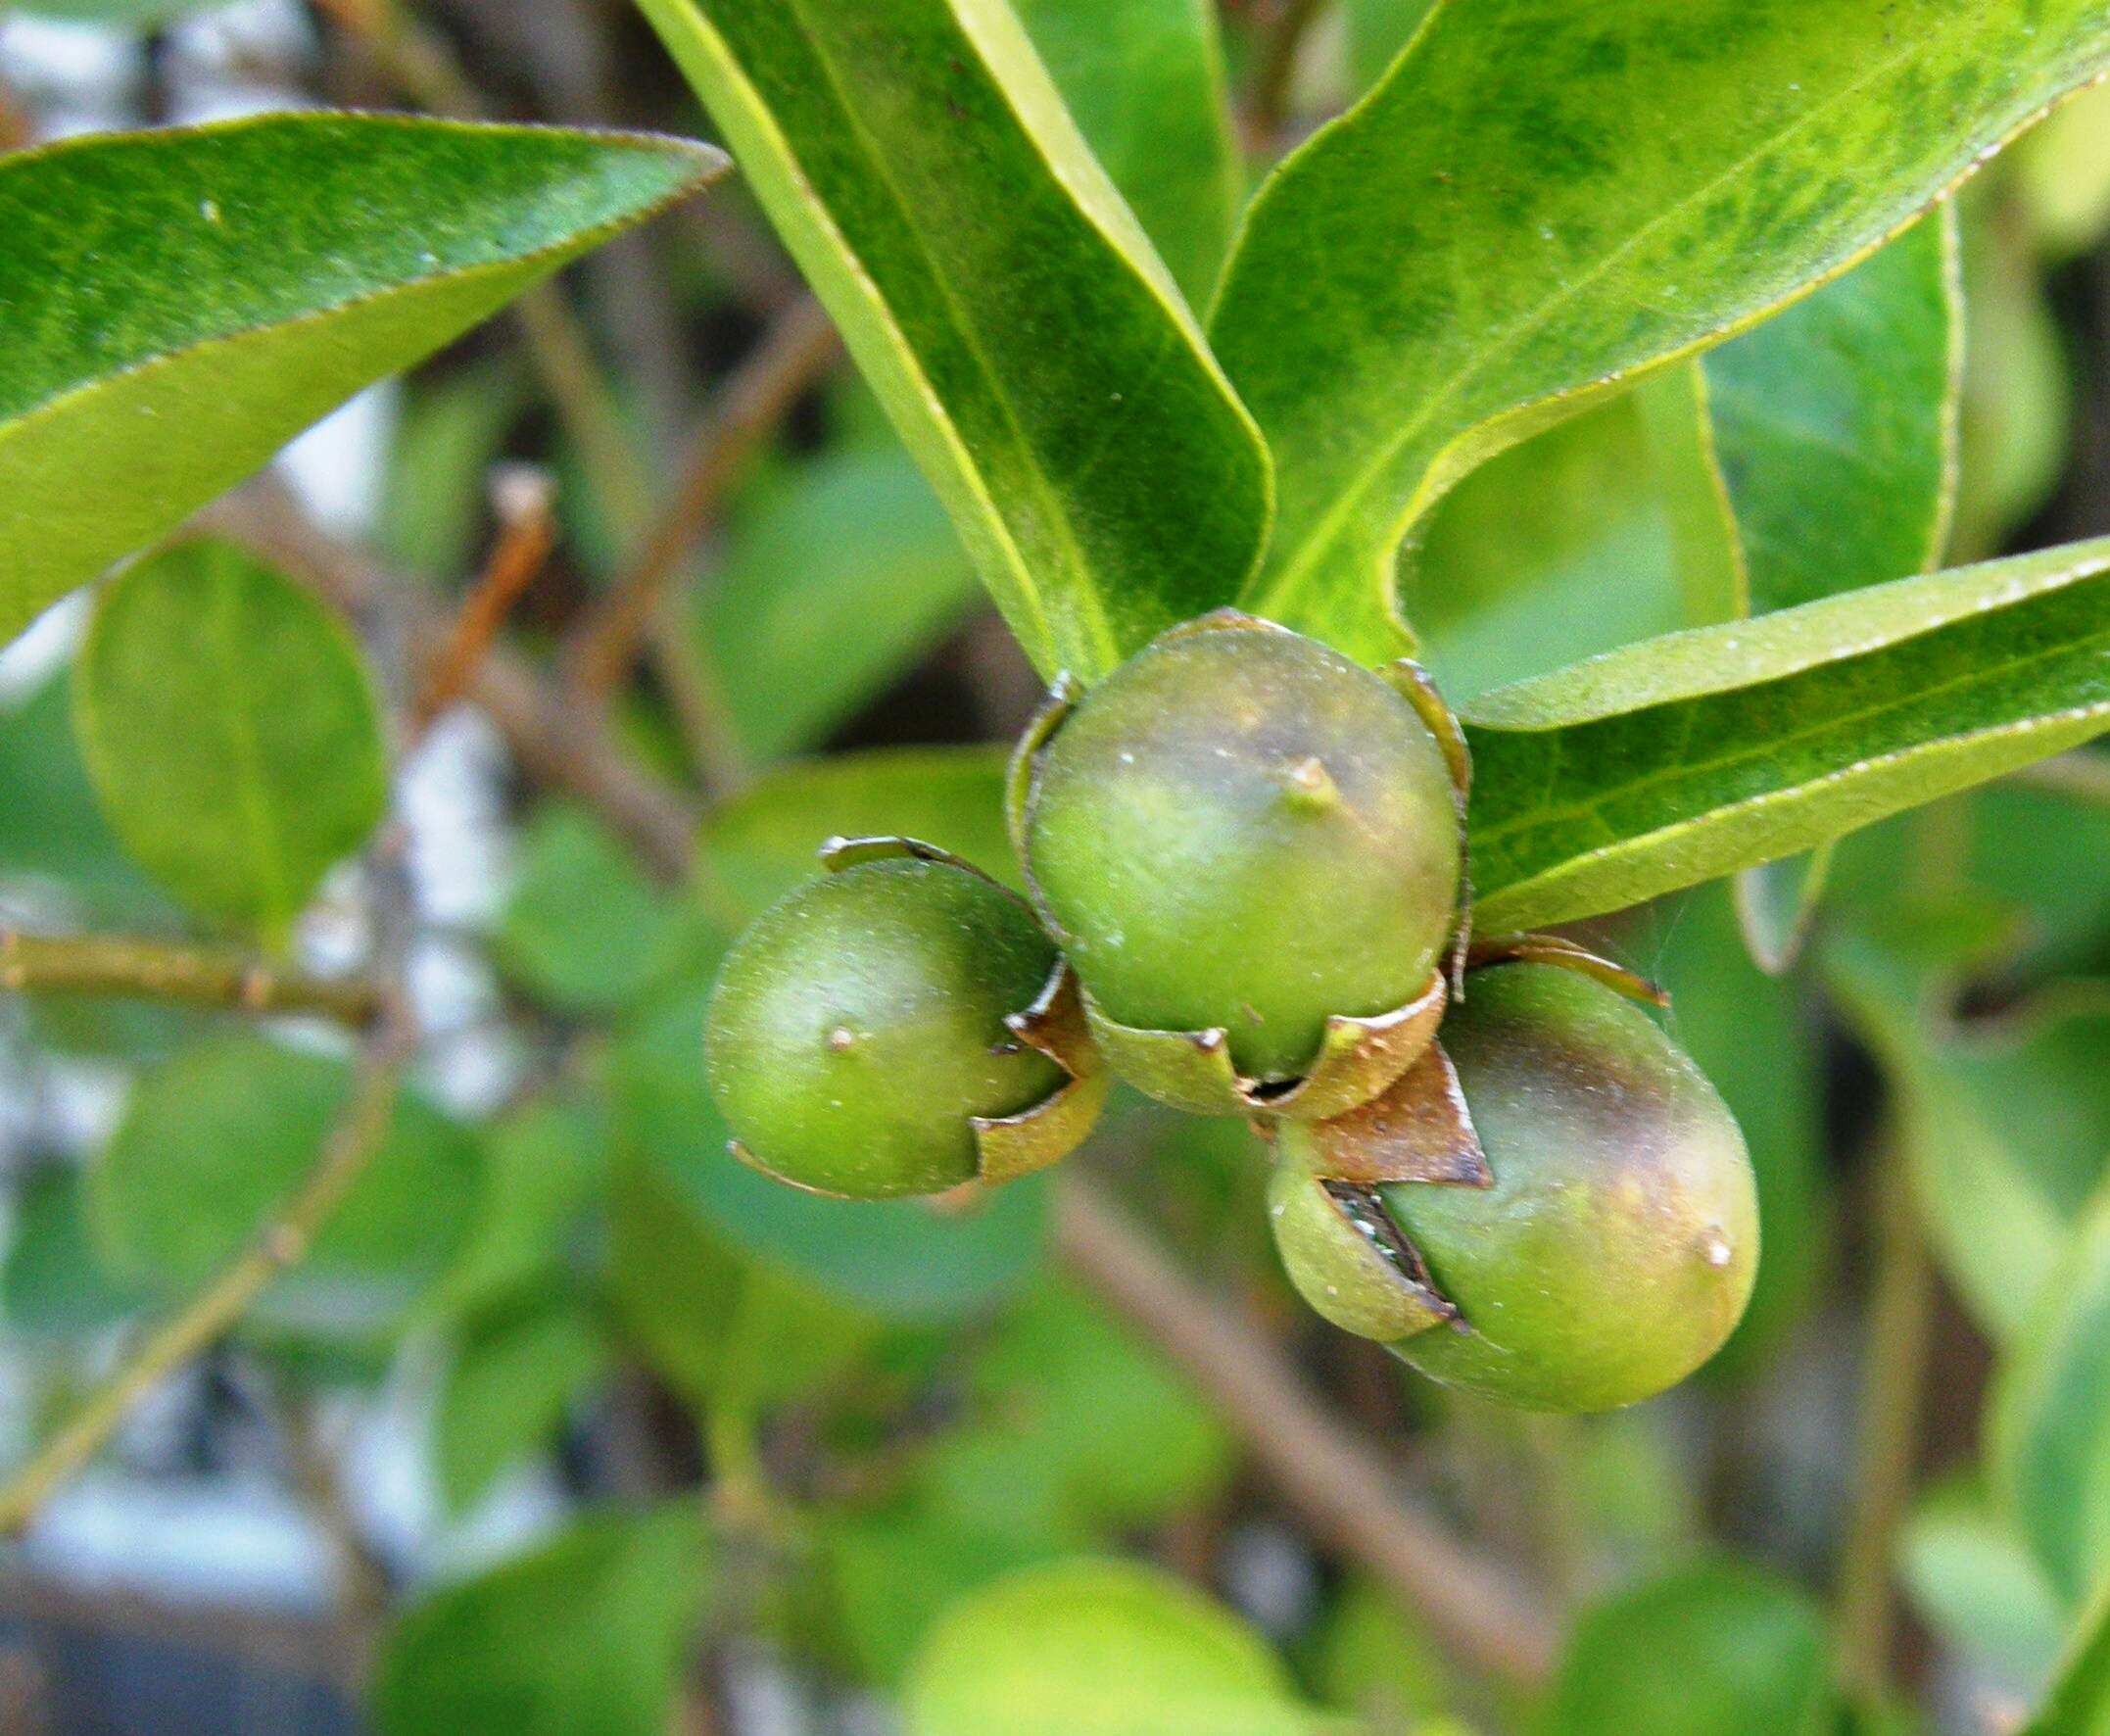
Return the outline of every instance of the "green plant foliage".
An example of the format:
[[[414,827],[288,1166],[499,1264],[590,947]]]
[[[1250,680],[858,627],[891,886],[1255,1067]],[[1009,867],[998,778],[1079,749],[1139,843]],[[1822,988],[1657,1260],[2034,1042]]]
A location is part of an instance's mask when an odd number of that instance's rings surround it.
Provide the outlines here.
[[[851,447],[815,459],[765,486],[735,526],[724,563],[700,590],[695,616],[700,646],[714,664],[742,744],[754,757],[769,758],[816,747],[826,734],[911,667],[935,635],[961,618],[980,594],[975,570],[942,508],[905,452],[889,440],[883,445]]]
[[[599,1325],[573,1295],[557,1292],[518,1296],[464,1322],[456,1333],[435,1422],[433,1464],[441,1498],[450,1511],[463,1512],[485,1494],[502,1473],[548,1445],[574,1401],[602,1374],[607,1352]]]
[[[2031,1693],[2050,1678],[2059,1657],[2066,1617],[2045,1576],[2014,1525],[1978,1487],[1949,1483],[1930,1493],[1912,1516],[1901,1550],[1901,1572],[1919,1614],[1944,1642],[1983,1664],[2019,1693]]]
[[[128,24],[146,27],[161,24],[191,12],[200,12],[227,4],[229,0],[27,0],[26,4],[19,2],[16,9],[27,15],[70,21]]]
[[[1270,555],[1244,604],[1371,659],[1396,653],[1403,638],[1391,574],[1400,541],[1450,486],[1492,454],[1652,369],[1724,339],[1843,269],[1908,220],[2062,92],[2091,77],[2110,46],[2110,20],[2086,0],[1928,0],[1844,12],[1828,0],[1751,8],[1738,0],[1629,0],[1580,10],[1562,0],[1518,0],[1513,5],[1444,5],[1370,97],[1297,152],[1263,192],[1249,217],[1210,323],[1217,353],[1265,430],[1279,472],[1280,515]]]
[[[1476,763],[1471,846],[1481,924],[1522,929],[1594,914],[1796,851],[2085,741],[2110,725],[2110,667],[2103,580],[2110,544],[2086,544],[1866,589],[1749,621],[1670,635],[1482,697],[1464,709]]]
[[[1878,1054],[1891,1081],[1896,1129],[1935,1248],[1979,1323],[1998,1341],[2016,1340],[2031,1325],[2110,1165],[2110,1085],[2100,1063],[2110,1029],[2110,1007],[2043,1008],[1977,1038],[1940,1036],[1941,995],[1952,977],[1917,963],[1896,939],[1863,933],[1843,937],[1827,950],[1827,975],[1857,1029]],[[1966,938],[1979,918],[1967,907]]]
[[[1994,1397],[1993,1461],[1996,1473],[2022,1530],[2052,1585],[2070,1607],[2083,1604],[2110,1567],[2110,1193],[2104,1193],[2075,1235],[2066,1257],[2045,1282],[2027,1335],[2015,1346]],[[2098,1068],[2103,1052],[2100,1026],[2093,1051]],[[2110,1154],[2110,1136],[2101,1145]]]
[[[470,1317],[544,1282],[562,1270],[575,1242],[583,1239],[583,1223],[606,1183],[608,1131],[604,1106],[590,1095],[559,1092],[541,1097],[482,1130],[483,1180],[462,1250],[426,1301],[427,1312],[440,1320]]]
[[[702,916],[651,886],[618,841],[587,811],[560,802],[539,809],[524,829],[512,889],[494,940],[499,958],[507,975],[552,1008],[572,1013],[609,1013],[637,1002],[654,983],[698,960],[707,964],[719,945]]]
[[[1215,8],[1204,0],[1015,0],[1013,6],[1094,157],[1125,199],[1191,307],[1205,308],[1228,247],[1243,196],[1243,175],[1234,141]]]
[[[121,1124],[89,1170],[86,1204],[93,1232],[116,1277],[164,1298],[183,1295],[206,1282],[248,1242],[319,1153],[352,1083],[344,1062],[247,1037],[224,1037],[189,1048],[140,1081]],[[460,1246],[474,1210],[481,1165],[474,1137],[412,1095],[405,1095],[384,1143],[306,1260],[271,1286],[255,1317],[267,1326],[323,1333],[360,1333],[387,1326],[430,1283]]]
[[[488,506],[487,480],[508,429],[530,402],[519,369],[508,357],[470,364],[409,389],[398,423],[382,496],[378,540],[385,555],[408,570],[436,579],[473,569]]]
[[[734,1161],[725,1149],[729,1134],[705,1085],[699,1065],[707,984],[671,994],[635,1022],[610,1059],[609,1085],[619,1147],[649,1160],[669,1193],[710,1234],[743,1256],[774,1265],[847,1305],[896,1320],[955,1319],[1020,1283],[1038,1264],[1045,1234],[1046,1193],[1042,1180],[1031,1177],[995,1190],[965,1217],[943,1219],[916,1200],[845,1201],[797,1192]]]
[[[0,364],[0,644],[12,638],[47,604],[180,521],[359,388],[417,362],[577,255],[714,176],[723,161],[707,148],[671,140],[335,115],[273,116],[193,129],[77,139],[0,160],[0,227],[11,239],[0,265],[0,302],[10,309],[10,341]]]
[[[0,1312],[13,1331],[63,1340],[94,1332],[138,1314],[150,1298],[145,1286],[113,1278],[94,1244],[85,1216],[80,1174],[72,1167],[53,1165],[33,1171],[14,1196],[14,1218],[0,1271]]]
[[[357,645],[345,627],[289,579],[229,544],[192,541],[129,569],[101,594],[76,668],[74,694],[79,738],[103,811],[127,851],[175,895],[199,913],[254,928],[279,941],[328,869],[364,844],[388,804],[387,774],[377,699]]]
[[[1545,1736],[1746,1736],[1761,1730],[1787,1736],[1818,1736],[1836,1715],[1822,1618],[1806,1596],[1764,1570],[1724,1559],[1685,1567],[1616,1594],[1581,1616],[1557,1679],[1542,1729]]]
[[[2075,1637],[2042,1709],[2022,1730],[2019,1736],[2097,1736],[2110,1718],[2110,1585],[2105,1586],[2076,1628]]]
[[[655,1736],[666,1728],[683,1668],[683,1654],[710,1569],[697,1511],[685,1500],[647,1513],[587,1519],[531,1554],[429,1595],[400,1617],[383,1642],[370,1703],[379,1736]]]
[[[1041,670],[1097,677],[1161,629],[1226,601],[1257,554],[1268,512],[1268,463],[1256,433],[1218,370],[1170,276],[1080,137],[1010,9],[938,0],[639,0],[730,140],[743,171],[949,510],[999,606]]]
[[[745,922],[818,871],[818,850],[831,837],[899,836],[913,838],[950,851],[1016,891],[1025,890],[1005,827],[1002,798],[1008,754],[998,747],[874,749],[792,763],[768,774],[707,817],[701,831],[698,875],[706,892]]]
[[[906,1689],[908,1736],[983,1736],[999,1728],[1011,1736],[1070,1736],[1086,1729],[1098,1736],[1311,1736],[1341,1724],[1295,1702],[1284,1668],[1256,1634],[1194,1591],[1151,1569],[1125,1563],[1079,1561],[1028,1570],[959,1604],[925,1643]]]

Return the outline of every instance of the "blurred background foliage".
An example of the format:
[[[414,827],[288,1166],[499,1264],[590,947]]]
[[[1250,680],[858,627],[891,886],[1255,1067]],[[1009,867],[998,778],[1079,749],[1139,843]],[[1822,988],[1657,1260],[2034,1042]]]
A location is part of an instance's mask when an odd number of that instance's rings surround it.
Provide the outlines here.
[[[1066,1730],[1665,1733],[2003,1729],[2039,1692],[2110,1555],[2110,760],[2084,753],[1857,834],[1838,850],[1797,966],[1764,972],[1765,919],[1715,885],[1594,927],[1595,941],[1673,989],[1672,1025],[1738,1112],[1759,1170],[1766,1242],[1750,1317],[1700,1381],[1629,1413],[1581,1421],[1511,1417],[1438,1391],[1297,1308],[1270,1251],[1248,1137],[1123,1100],[1079,1162],[1384,1452],[1398,1481],[1540,1590],[1560,1637],[1550,1677],[1520,1684],[1447,1653],[1421,1614],[1307,1526],[1179,1368],[1064,1261],[1040,1180],[955,1213],[807,1198],[732,1165],[697,1062],[702,1000],[725,942],[838,833],[913,833],[1004,873],[1000,749],[1037,695],[935,500],[865,391],[818,339],[726,474],[612,716],[622,749],[700,802],[688,870],[515,754],[473,706],[449,706],[382,787],[388,748],[409,747],[385,610],[364,611],[365,649],[285,570],[214,546],[147,562],[96,615],[62,608],[0,663],[0,920],[30,930],[112,928],[187,942],[256,938],[327,980],[400,947],[424,1037],[378,1158],[308,1260],[133,1420],[0,1562],[0,1727],[11,1731],[799,1732]],[[1,1452],[25,1460],[155,1315],[210,1278],[315,1158],[356,1082],[343,1035],[322,1020],[35,994],[0,1002]],[[555,481],[556,544],[514,609],[513,640],[553,654],[620,570],[638,514],[802,294],[738,182],[572,271],[561,291],[632,479],[613,482],[529,327],[499,323],[306,437],[280,472],[302,508],[449,610],[506,528],[489,482],[530,465]],[[157,4],[42,0],[0,22],[0,126],[13,140],[299,101],[709,130],[628,9],[595,0]],[[2069,105],[1964,189],[1952,215],[1964,303],[1960,490],[1942,557],[1955,562],[2110,532],[2110,95]],[[1676,458],[1645,392],[1620,398],[1497,458],[1448,499],[1403,569],[1407,605],[1451,699],[1712,615],[1683,546]],[[1228,242],[1237,182],[1373,78],[1424,10],[1411,0],[1224,0],[1220,23],[1242,130],[1178,84],[1185,60],[1113,34],[1098,6],[1037,0],[1019,9],[1114,175],[1197,296]],[[153,603],[209,567],[243,601],[224,649],[294,705],[324,758],[194,789],[168,716],[226,707],[228,679]],[[1794,462],[1865,429],[1751,422],[1752,462]],[[131,634],[192,685],[138,687]],[[1718,404],[1766,359],[1724,352]],[[229,826],[260,804],[281,830],[264,843]],[[381,844],[346,862],[387,804]]]

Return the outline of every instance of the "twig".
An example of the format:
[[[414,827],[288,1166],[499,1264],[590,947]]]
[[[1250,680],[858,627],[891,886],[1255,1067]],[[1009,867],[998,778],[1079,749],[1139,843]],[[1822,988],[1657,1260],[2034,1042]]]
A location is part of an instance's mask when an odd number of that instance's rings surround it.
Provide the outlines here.
[[[1246,105],[1246,131],[1255,147],[1266,150],[1278,138],[1284,125],[1299,57],[1308,31],[1326,0],[1282,0],[1260,46]]]
[[[1056,1234],[1062,1257],[1075,1272],[1171,1358],[1235,1433],[1316,1536],[1367,1570],[1426,1616],[1433,1631],[1472,1664],[1519,1684],[1543,1681],[1551,1668],[1556,1640],[1550,1615],[1497,1566],[1478,1555],[1399,1491],[1379,1449],[1323,1412],[1276,1347],[1243,1327],[1227,1310],[1190,1282],[1089,1183],[1072,1176],[1058,1192]]]
[[[269,966],[243,952],[133,936],[102,935],[42,936],[0,927],[0,989],[16,992],[60,992],[128,996],[265,1014],[318,1014],[356,1027],[371,1022],[382,1009],[382,992],[372,981],[356,978],[326,980]]]
[[[494,646],[478,670],[469,694],[497,726],[520,765],[535,781],[577,796],[633,844],[652,871],[667,882],[679,882],[689,873],[696,816],[680,794],[618,748],[602,721],[557,696],[530,665],[503,646]],[[365,554],[354,551],[319,528],[278,479],[266,475],[200,513],[198,522],[251,547],[300,577],[342,613],[356,617],[367,613],[392,587],[411,603],[411,652],[420,672],[431,667],[447,639],[444,624],[413,589]]]
[[[402,1074],[416,1041],[408,1010],[393,1004],[361,1057],[348,1104],[307,1176],[242,1253],[182,1309],[155,1329],[87,1400],[74,1418],[0,1489],[0,1535],[17,1536],[50,1496],[85,1465],[116,1431],[136,1402],[181,1365],[218,1340],[274,1279],[305,1258],[316,1234],[351,1190],[386,1137]]]
[[[1864,1357],[1862,1418],[1837,1600],[1837,1656],[1841,1683],[1873,1703],[1887,1691],[1895,1620],[1894,1586],[1895,1545],[1909,1503],[1919,1445],[1932,1318],[1933,1294],[1931,1267],[1902,1153],[1885,1148],[1876,1180],[1875,1222],[1876,1267]]]
[[[409,721],[413,735],[421,733],[440,713],[469,691],[508,612],[546,564],[556,538],[551,488],[546,474],[529,466],[508,466],[500,472],[492,491],[500,521],[500,534],[480,577],[458,609],[453,627],[435,655]]]
[[[720,389],[688,448],[674,495],[646,536],[634,559],[599,603],[582,622],[573,639],[572,667],[581,690],[598,699],[604,699],[629,672],[652,623],[661,599],[707,527],[729,484],[792,405],[839,354],[839,344],[832,322],[817,301],[805,295],[784,312]]]

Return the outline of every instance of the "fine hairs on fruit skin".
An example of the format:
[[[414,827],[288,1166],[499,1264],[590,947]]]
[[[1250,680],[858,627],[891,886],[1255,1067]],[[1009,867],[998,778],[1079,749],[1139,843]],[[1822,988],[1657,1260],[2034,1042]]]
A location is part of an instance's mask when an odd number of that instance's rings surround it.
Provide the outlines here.
[[[858,1197],[879,1198],[941,1191],[974,1179],[979,1171],[973,1118],[1020,1114],[1048,1099],[1068,1078],[1052,1059],[1019,1040],[1003,1020],[1031,1006],[1057,965],[1056,949],[1021,899],[963,865],[905,857],[864,862],[801,886],[755,921],[728,955],[709,1006],[705,1063],[715,1098],[747,1161],[798,1186]]]
[[[1298,1079],[1314,1060],[1328,1016],[1374,1017],[1401,1007],[1426,987],[1453,928],[1462,850],[1452,776],[1436,740],[1414,707],[1382,678],[1302,636],[1249,622],[1245,628],[1175,632],[1144,650],[1083,697],[1039,753],[1026,811],[1024,851],[1035,899],[1100,1012],[1129,1028],[1171,1032],[1224,1030],[1238,1074],[1270,1083]]]

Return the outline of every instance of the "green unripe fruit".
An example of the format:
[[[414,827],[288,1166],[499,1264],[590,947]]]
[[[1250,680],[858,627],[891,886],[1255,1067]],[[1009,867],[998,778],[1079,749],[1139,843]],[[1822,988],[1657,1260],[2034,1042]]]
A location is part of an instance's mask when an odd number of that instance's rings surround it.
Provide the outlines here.
[[[824,1192],[870,1198],[936,1192],[975,1179],[979,1171],[975,1119],[1013,1117],[1048,1100],[1070,1077],[1053,1059],[1021,1041],[1004,1020],[1032,1006],[1057,967],[1057,951],[1021,899],[962,865],[904,857],[860,863],[797,889],[753,923],[729,954],[710,1003],[706,1034],[707,1074],[718,1104],[747,1160],[785,1181]]]
[[[1326,1212],[1296,1129],[1284,1129],[1276,1197],[1278,1242],[1299,1288],[1336,1324],[1390,1340],[1397,1354],[1429,1376],[1527,1410],[1595,1411],[1628,1405],[1671,1386],[1702,1365],[1728,1337],[1750,1300],[1759,1237],[1753,1178],[1739,1128],[1711,1085],[1650,1017],[1615,991],[1571,970],[1542,964],[1506,964],[1476,972],[1441,1030],[1492,1177],[1491,1186],[1396,1182],[1346,1197],[1349,1209]],[[1399,1260],[1367,1219],[1399,1237],[1418,1270],[1388,1291],[1376,1278]],[[1382,1207],[1358,1223],[1358,1198]]]
[[[1240,1077],[1271,1083],[1298,1079],[1314,1064],[1328,1016],[1374,1017],[1400,1008],[1427,989],[1454,922],[1462,850],[1454,779],[1438,742],[1414,705],[1381,677],[1298,634],[1248,625],[1175,632],[1141,651],[1083,697],[1038,752],[1024,815],[1023,846],[1034,894],[1100,1014],[1145,1032],[1226,1032],[1230,1059]]]

